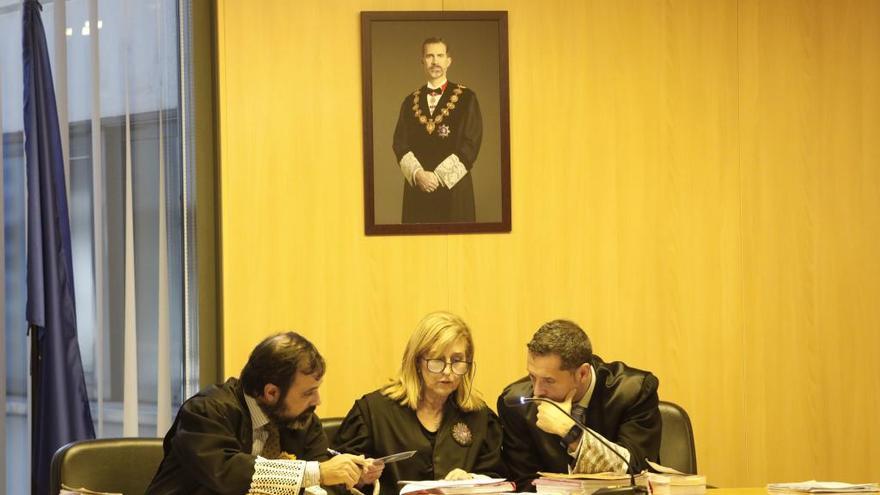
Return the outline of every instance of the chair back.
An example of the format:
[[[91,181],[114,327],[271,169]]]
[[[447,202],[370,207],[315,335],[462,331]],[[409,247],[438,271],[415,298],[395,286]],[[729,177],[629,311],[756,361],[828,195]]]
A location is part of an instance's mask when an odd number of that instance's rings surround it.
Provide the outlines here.
[[[146,490],[164,456],[162,438],[108,438],[73,442],[62,447],[54,454],[51,465],[50,494],[57,494],[63,484],[74,489],[85,488],[93,491],[122,493],[124,495],[142,495]]]
[[[694,437],[691,422],[688,415],[684,409],[678,405],[670,402],[660,401],[659,406],[662,422],[662,429],[659,459],[661,465],[674,468],[682,472],[692,474],[697,473],[697,466]]]
[[[342,423],[343,418],[339,417],[331,417],[327,418],[321,418],[321,421],[324,431],[329,442],[332,446],[334,438]]]

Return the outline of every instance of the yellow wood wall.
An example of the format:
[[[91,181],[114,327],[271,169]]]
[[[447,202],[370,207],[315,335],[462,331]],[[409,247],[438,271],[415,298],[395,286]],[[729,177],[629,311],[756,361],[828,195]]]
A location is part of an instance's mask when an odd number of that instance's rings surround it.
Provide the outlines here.
[[[700,468],[716,486],[742,486],[809,478],[864,481],[880,479],[880,260],[880,1],[799,1],[765,0],[622,1],[450,0],[439,1],[218,0],[224,355],[226,375],[236,375],[254,344],[267,333],[292,328],[309,335],[329,360],[320,414],[343,415],[357,396],[377,387],[395,371],[408,333],[425,312],[446,308],[463,316],[476,333],[479,387],[492,403],[505,384],[524,374],[524,344],[542,321],[570,317],[586,327],[599,354],[654,371],[661,379],[661,398],[681,403],[693,416]],[[359,10],[509,10],[511,151],[513,230],[512,234],[366,238],[363,234]]]

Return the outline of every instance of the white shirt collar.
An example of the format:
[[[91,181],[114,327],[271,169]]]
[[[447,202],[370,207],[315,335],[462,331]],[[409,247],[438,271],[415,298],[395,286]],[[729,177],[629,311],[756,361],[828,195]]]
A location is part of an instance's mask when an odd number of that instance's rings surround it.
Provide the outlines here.
[[[440,88],[449,81],[445,78],[439,84],[435,85],[430,82],[427,82],[427,87],[430,89],[435,89]]]
[[[578,401],[578,405],[579,405],[585,409],[587,408],[596,385],[596,378],[595,369],[590,364],[591,374],[591,379],[590,384],[586,392],[582,398]]]
[[[255,399],[247,394],[244,394],[246,403],[252,420],[252,429],[255,431],[262,428],[269,423],[269,419],[263,411]]]

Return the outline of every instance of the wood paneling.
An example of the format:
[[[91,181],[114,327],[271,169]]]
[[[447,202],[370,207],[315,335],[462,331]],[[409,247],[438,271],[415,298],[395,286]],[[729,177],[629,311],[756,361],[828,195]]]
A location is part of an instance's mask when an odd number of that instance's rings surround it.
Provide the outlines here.
[[[742,191],[744,345],[742,349],[745,374],[743,428],[749,444],[749,477],[758,480],[799,479],[877,479],[879,428],[871,418],[878,409],[878,364],[872,356],[880,346],[878,299],[877,224],[880,214],[878,194],[878,91],[880,84],[874,62],[880,57],[877,29],[880,25],[880,5],[876,2],[770,2],[742,1],[740,7],[740,135]]]
[[[471,324],[477,343],[477,386],[491,404],[505,384],[524,374],[524,344],[541,322],[558,317],[573,318],[588,330],[598,354],[653,371],[661,378],[661,397],[684,405],[694,421],[700,467],[714,485],[742,486],[805,478],[874,479],[880,459],[880,428],[873,419],[880,395],[880,313],[876,310],[880,281],[880,144],[880,1],[490,1],[264,1],[220,0],[218,17],[221,148],[224,360],[227,375],[236,375],[255,342],[268,333],[294,327],[310,337],[330,361],[320,414],[344,415],[354,399],[382,384],[396,369],[409,332],[427,311],[449,308]],[[508,10],[509,14],[513,230],[510,234],[366,238],[363,234],[359,10]]]

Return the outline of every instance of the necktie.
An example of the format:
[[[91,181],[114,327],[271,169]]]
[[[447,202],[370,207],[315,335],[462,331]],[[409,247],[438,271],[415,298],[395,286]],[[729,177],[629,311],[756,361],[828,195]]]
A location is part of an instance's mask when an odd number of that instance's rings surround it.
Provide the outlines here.
[[[578,404],[574,404],[572,407],[571,414],[575,419],[583,424],[585,421],[585,413],[586,409],[582,406]]]
[[[585,408],[578,404],[572,404],[571,415],[578,421],[582,424],[584,424],[585,417]],[[577,464],[577,458],[571,459],[570,465],[573,469]],[[588,436],[590,435],[583,431],[582,436],[584,435]]]
[[[433,115],[438,102],[439,104],[439,99],[428,98],[428,108],[431,115]],[[442,95],[442,89],[440,88],[433,89],[428,88],[428,96],[439,97]]]
[[[276,425],[270,422],[265,425],[264,428],[268,433],[268,435],[260,455],[265,458],[270,459],[276,459],[280,457],[280,438],[279,431]]]

